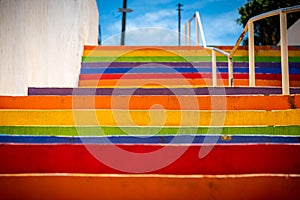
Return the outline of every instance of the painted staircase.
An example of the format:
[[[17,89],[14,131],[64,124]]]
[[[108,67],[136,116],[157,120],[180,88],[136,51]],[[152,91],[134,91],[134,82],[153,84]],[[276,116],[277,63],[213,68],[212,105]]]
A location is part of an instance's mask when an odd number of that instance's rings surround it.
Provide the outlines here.
[[[217,54],[218,78],[218,87],[212,87],[211,60],[210,52],[200,47],[121,47],[85,46],[79,79],[78,88],[28,88],[28,96],[22,97],[0,96],[0,195],[5,198],[23,198],[64,199],[68,198],[139,199],[196,199],[203,198],[208,199],[277,198],[297,198],[300,194],[300,160],[298,155],[300,151],[300,47],[289,47],[291,96],[281,96],[280,53],[278,47],[256,47],[256,88],[249,88],[247,50],[243,47],[239,48],[234,60],[234,87],[228,87],[227,58]],[[226,52],[232,47],[218,47]]]

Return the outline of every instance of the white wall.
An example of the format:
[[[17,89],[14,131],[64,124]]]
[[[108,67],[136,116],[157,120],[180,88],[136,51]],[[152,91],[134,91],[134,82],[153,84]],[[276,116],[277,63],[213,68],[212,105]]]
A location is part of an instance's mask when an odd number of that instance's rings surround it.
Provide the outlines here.
[[[89,44],[96,45],[98,38],[98,13],[96,0],[0,0],[0,95],[27,95],[27,87],[76,87],[77,85],[80,68],[81,58],[84,44]]]
[[[300,18],[298,21],[291,26],[288,30],[288,44],[290,45],[299,46],[300,44]]]

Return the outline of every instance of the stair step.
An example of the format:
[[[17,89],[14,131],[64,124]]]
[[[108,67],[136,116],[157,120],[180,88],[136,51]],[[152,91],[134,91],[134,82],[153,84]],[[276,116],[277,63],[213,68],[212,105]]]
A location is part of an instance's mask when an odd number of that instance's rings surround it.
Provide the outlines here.
[[[127,68],[141,67],[145,68],[153,66],[156,68],[174,67],[183,68],[208,67],[212,68],[212,64],[211,61],[209,62],[157,62],[153,63],[143,62],[100,62],[86,63],[82,63],[81,66],[83,68]],[[274,68],[281,69],[281,63],[279,62],[255,62],[256,69],[257,68]],[[236,68],[249,68],[249,63],[247,62],[233,62],[233,67]],[[289,62],[289,68],[296,68],[296,69],[300,68],[300,63],[298,62]],[[228,63],[227,61],[225,62],[217,62],[217,66],[221,68],[224,67],[224,68],[228,68]]]
[[[28,88],[28,95],[94,95],[92,96],[99,95],[159,95],[157,96],[164,95],[172,95],[170,96],[177,95],[261,95],[282,94],[282,88],[262,87],[252,87],[254,88],[248,87],[217,87],[213,88],[213,87],[208,88],[204,87],[202,88],[171,88],[173,89],[165,88]],[[290,88],[290,94],[300,94],[300,88]]]
[[[117,80],[119,79],[106,80],[108,79],[100,80],[79,80],[78,87],[93,88],[155,88],[166,88],[172,90],[175,88],[197,88],[212,87],[212,79],[174,79],[170,79],[123,79]],[[254,84],[258,87],[282,87],[282,80],[267,80],[257,79]],[[249,86],[249,79],[234,79],[234,85],[240,87],[244,87]],[[217,82],[218,87],[222,86],[225,87],[230,85],[228,79],[218,79]],[[290,87],[300,87],[300,81],[296,80],[290,80]]]
[[[211,79],[213,75],[209,72],[202,73],[198,72],[192,73],[179,72],[169,73],[161,73],[157,72],[157,73],[152,72],[146,73],[141,73],[133,71],[124,74],[118,71],[117,71],[110,73],[108,73],[112,71],[101,73],[97,73],[93,74],[91,70],[90,72],[86,72],[81,74],[79,78],[81,80],[93,80],[126,79],[181,79]],[[280,80],[282,79],[281,74],[256,74],[255,77],[258,81],[259,79],[263,80]],[[248,80],[249,79],[249,75],[245,73],[234,73],[233,78],[234,76],[235,82],[236,80],[237,79],[244,79]],[[289,77],[291,81],[299,81],[300,83],[300,73],[298,74],[290,74]],[[217,73],[217,78],[220,79],[228,79],[228,74],[229,73],[226,72],[222,73]]]
[[[297,136],[239,136],[241,135],[228,136],[217,134],[219,135],[168,135],[154,136],[140,135],[138,136],[134,133],[130,133],[135,136],[84,136],[84,138],[79,136],[72,137],[60,136],[36,136],[28,135],[24,136],[16,135],[0,135],[0,143],[15,143],[46,144],[109,144],[173,144],[171,145],[180,144],[238,144],[253,143],[257,144],[262,143],[274,143],[278,144],[279,143],[300,144],[300,134]]]
[[[221,134],[225,136],[229,136],[233,137],[238,136],[275,136],[273,137],[282,136],[298,136],[295,138],[298,138],[300,134],[300,126],[286,126],[288,125],[281,126],[277,125],[273,126],[242,126],[212,127],[202,127],[204,126],[196,127],[176,127],[165,126],[157,127],[125,126],[64,126],[60,125],[56,126],[38,126],[34,125],[26,126],[20,126],[15,125],[11,126],[0,126],[0,133],[4,135],[19,136],[74,136],[85,135],[86,137],[91,136],[136,136],[137,138],[140,136],[159,136],[176,135],[183,134],[181,135],[189,134],[196,135]]]
[[[213,69],[209,68],[185,68],[171,67],[173,68],[167,67],[163,68],[149,67],[144,68],[144,67],[122,68],[111,68],[113,67],[105,68],[95,68],[91,67],[93,68],[82,68],[81,70],[81,74],[102,74],[123,73],[137,74],[158,73],[162,74],[167,73],[211,73]],[[257,68],[255,72],[257,73],[255,74],[276,74],[281,76],[281,69],[279,68]],[[235,73],[249,73],[249,69],[247,68],[234,68],[233,71]],[[291,68],[289,71],[290,75],[299,75],[300,73],[300,68]],[[228,72],[228,68],[217,68],[217,72],[222,73],[226,73]]]

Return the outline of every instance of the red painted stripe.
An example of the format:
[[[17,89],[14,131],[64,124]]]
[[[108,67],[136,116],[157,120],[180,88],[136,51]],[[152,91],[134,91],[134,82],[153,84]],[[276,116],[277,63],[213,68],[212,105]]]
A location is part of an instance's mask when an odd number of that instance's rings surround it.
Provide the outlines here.
[[[281,74],[256,74],[255,77],[256,79],[269,80],[280,80],[282,79]],[[237,79],[249,79],[249,74],[234,74],[234,78]],[[300,81],[300,74],[290,74],[290,80]],[[227,79],[228,79],[228,74],[221,74],[221,77]]]
[[[213,76],[209,73],[204,74],[196,73],[186,73],[178,74],[180,73],[168,74],[169,73],[160,74],[156,73],[158,74],[81,74],[80,76],[80,80],[88,80],[107,79],[132,79],[160,79],[179,78],[187,78],[191,79],[202,78],[210,78]]]
[[[179,50],[206,50],[201,46],[84,46],[84,50],[121,50],[153,50],[174,50],[172,51]],[[207,51],[209,52],[208,49]]]
[[[123,149],[125,154],[114,153],[114,145],[85,145],[78,144],[68,145],[64,144],[60,145],[40,144],[42,145],[18,144],[2,144],[0,147],[0,156],[1,160],[0,167],[0,173],[124,173],[124,171],[117,170],[116,167],[125,168],[131,169],[132,166],[138,166],[140,170],[148,169],[159,165],[164,161],[180,152],[184,152],[180,158],[176,159],[170,159],[174,161],[165,167],[151,172],[161,174],[236,174],[259,173],[267,173],[300,174],[300,160],[298,155],[300,151],[300,144],[295,144],[291,145],[287,144],[237,144],[215,145],[208,155],[200,160],[198,156],[200,149],[205,150],[203,145],[198,145],[186,146],[182,145],[178,146],[154,145],[118,145],[119,149]],[[87,148],[92,150],[100,155],[107,155],[115,165],[115,167],[110,167],[99,161],[88,152]],[[134,160],[128,156],[132,152],[139,155],[139,160]],[[156,151],[156,153],[145,153]],[[137,173],[142,171],[133,171]],[[164,150],[163,154],[160,149]]]
[[[80,76],[80,80],[97,80],[101,79],[105,80],[110,79],[159,79],[176,79],[180,78],[195,79],[208,78],[212,78],[212,74],[210,73],[180,73],[182,74],[175,73],[173,74],[164,73],[160,74],[81,74]],[[281,80],[281,74],[256,74],[256,79],[273,80]],[[241,74],[234,74],[234,78],[237,79],[249,79],[249,75],[240,73]],[[290,74],[290,80],[300,80],[300,74]],[[226,73],[220,73],[219,75],[218,73],[218,78],[228,79],[228,74]]]

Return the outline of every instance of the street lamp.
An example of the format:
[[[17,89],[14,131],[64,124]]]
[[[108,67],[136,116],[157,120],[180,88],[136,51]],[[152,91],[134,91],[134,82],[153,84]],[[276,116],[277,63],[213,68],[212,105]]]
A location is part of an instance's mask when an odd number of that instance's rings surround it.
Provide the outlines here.
[[[123,8],[119,8],[119,10],[118,11],[122,13],[122,23],[121,38],[121,45],[124,45],[125,43],[125,39],[126,23],[126,13],[132,12],[133,11],[132,9],[128,9],[127,6],[127,0],[123,0]]]
[[[181,43],[181,11],[183,11],[182,6],[183,8],[183,4],[178,3],[177,6],[179,7],[176,9],[178,12],[178,44],[180,47]]]

